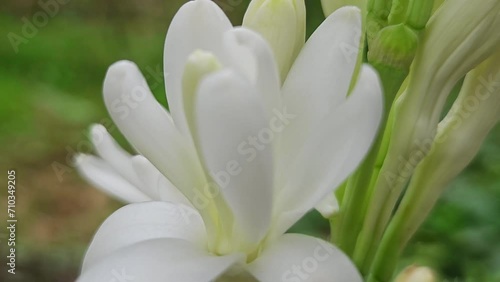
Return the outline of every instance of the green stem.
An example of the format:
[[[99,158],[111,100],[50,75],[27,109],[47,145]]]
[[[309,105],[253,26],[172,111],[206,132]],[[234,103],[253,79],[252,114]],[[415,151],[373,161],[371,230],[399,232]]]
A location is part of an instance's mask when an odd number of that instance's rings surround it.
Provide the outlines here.
[[[429,191],[422,186],[427,180],[425,168],[415,174],[401,203],[384,234],[375,256],[373,264],[370,271],[370,276],[382,281],[389,281],[393,275],[397,265],[401,253],[410,239],[423,222],[426,217],[430,212],[439,198],[439,192]]]
[[[353,253],[356,242],[357,235],[361,228],[366,208],[363,207],[362,203],[364,203],[371,178],[373,169],[378,153],[378,149],[380,146],[381,138],[377,138],[377,140],[366,159],[354,174],[349,178],[343,203],[341,207],[339,223],[340,223],[339,232],[336,241],[337,245],[349,256]]]
[[[353,258],[355,264],[359,266],[360,271],[363,273],[368,273],[372,261],[375,254],[370,253],[370,249],[373,237],[373,231],[369,232],[365,232],[369,226],[373,226],[369,219],[375,220],[374,217],[367,214],[361,231],[359,235]],[[373,201],[375,186],[377,179],[380,174],[386,156],[388,152],[392,133],[392,129],[395,121],[395,106],[393,105],[389,114],[385,132],[382,134],[384,135],[378,158],[374,168],[372,182],[369,189],[369,199]],[[403,83],[399,91],[393,104],[397,103],[398,97],[402,95],[408,84],[408,78]]]

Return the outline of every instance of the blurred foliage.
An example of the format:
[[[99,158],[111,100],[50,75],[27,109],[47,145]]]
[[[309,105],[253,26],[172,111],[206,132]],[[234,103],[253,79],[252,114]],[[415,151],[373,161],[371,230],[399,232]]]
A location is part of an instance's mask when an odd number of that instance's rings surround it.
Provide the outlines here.
[[[118,0],[99,1],[95,0],[70,1],[58,7],[57,14],[49,17],[47,25],[37,27],[36,34],[20,45],[17,54],[5,35],[13,33],[21,36],[25,20],[33,21],[35,15],[44,10],[36,0],[17,0],[4,3],[0,13],[0,32],[6,42],[0,45],[0,170],[15,168],[18,173],[17,205],[18,220],[18,275],[6,277],[6,271],[0,272],[0,281],[74,281],[86,246],[100,223],[120,205],[84,183],[72,169],[72,155],[77,151],[91,152],[87,134],[87,127],[94,122],[110,122],[100,96],[102,83],[107,67],[116,60],[127,59],[136,62],[142,70],[158,100],[166,106],[161,68],[164,38],[171,18],[184,1]],[[451,186],[408,249],[401,266],[416,263],[432,266],[450,281],[500,281],[500,172],[500,127],[497,127],[474,162]],[[317,212],[312,212],[291,230],[325,237],[328,233],[328,225]],[[216,2],[221,5],[236,25],[240,23],[249,0],[221,0]],[[308,30],[310,34],[323,19],[319,0],[308,2]],[[112,134],[127,148],[125,141],[115,129]],[[0,221],[5,222],[5,213],[1,212]],[[5,244],[3,240],[0,249],[4,255]],[[0,263],[5,266],[5,256],[1,256]],[[3,189],[0,193],[3,202],[5,194]]]

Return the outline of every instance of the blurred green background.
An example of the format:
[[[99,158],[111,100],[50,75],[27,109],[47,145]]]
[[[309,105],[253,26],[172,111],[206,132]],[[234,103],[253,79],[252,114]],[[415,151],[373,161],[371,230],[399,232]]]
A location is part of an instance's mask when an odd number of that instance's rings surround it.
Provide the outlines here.
[[[72,167],[71,158],[76,151],[89,151],[87,129],[90,124],[109,120],[101,98],[102,83],[107,67],[116,60],[127,59],[136,62],[142,70],[158,100],[166,106],[162,76],[162,61],[163,43],[169,23],[175,11],[186,1],[172,0],[73,0],[18,0],[3,2],[0,12],[0,31],[2,38],[0,49],[0,167],[5,179],[7,169],[17,169],[17,205],[17,275],[6,274],[5,209],[6,189],[2,189],[0,247],[2,251],[0,281],[73,281],[77,276],[84,251],[93,234],[102,221],[121,205],[83,182]],[[500,281],[500,127],[497,126],[470,167],[453,183],[407,250],[400,267],[414,263],[431,266],[447,281]],[[313,212],[294,227],[294,231],[323,236],[328,232],[328,225],[317,213]],[[249,0],[218,0],[219,4],[236,24],[240,22]],[[308,0],[308,30],[313,30],[323,19],[319,0]],[[115,129],[113,135],[127,148],[126,142]]]

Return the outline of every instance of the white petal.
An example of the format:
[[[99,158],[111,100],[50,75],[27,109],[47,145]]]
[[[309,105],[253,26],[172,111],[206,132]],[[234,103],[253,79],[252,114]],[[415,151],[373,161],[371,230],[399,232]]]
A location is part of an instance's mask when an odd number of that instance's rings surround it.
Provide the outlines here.
[[[355,266],[346,255],[334,246],[322,240],[304,235],[292,234],[285,234],[263,251],[260,257],[248,266],[249,271],[261,282],[292,281],[305,281],[316,282],[323,281],[350,282],[363,281]]]
[[[182,76],[184,72],[184,67],[189,55],[199,49],[210,52],[216,55],[219,59],[224,57],[223,40],[223,33],[233,27],[221,9],[214,2],[207,0],[198,0],[185,3],[176,14],[171,23],[167,34],[164,51],[164,63],[166,90],[169,107],[176,125],[187,136],[189,131],[184,113],[182,91]]]
[[[225,33],[225,47],[231,58],[231,66],[240,71],[255,87],[266,107],[268,117],[271,117],[273,109],[280,108],[281,98],[281,94],[280,90],[281,86],[279,74],[275,58],[271,49],[267,42],[260,35],[255,32],[245,28],[236,28]]]
[[[307,101],[310,105],[310,110],[323,109],[327,110],[344,101],[348,91],[357,60],[361,35],[361,14],[359,9],[354,7],[345,7],[337,11],[325,20],[308,40],[295,62],[284,85],[286,99],[303,103]]]
[[[104,126],[99,124],[97,124],[92,126],[90,131],[91,135],[92,142],[95,148],[98,155],[107,162],[119,173],[126,179],[136,187],[140,187],[140,183],[135,172],[132,167],[131,159],[131,155],[121,148],[112,137]]]
[[[315,206],[315,209],[319,211],[324,218],[329,218],[333,215],[339,211],[339,204],[337,199],[334,193],[328,193],[321,201],[320,203]]]
[[[196,108],[199,140],[196,142],[200,148],[207,170],[219,185],[220,191],[233,211],[237,228],[234,238],[241,238],[245,241],[251,243],[259,241],[265,234],[269,225],[273,198],[273,167],[272,148],[268,133],[272,134],[265,118],[263,107],[252,86],[232,71],[226,70],[207,77],[201,84]],[[249,140],[253,135],[259,143],[257,149],[250,144]]]
[[[108,282],[112,281],[143,282],[163,282],[167,281],[184,282],[207,282],[212,281],[234,264],[242,260],[242,255],[212,256],[187,241],[175,239],[153,239],[155,240],[144,241],[119,250],[104,258],[97,264],[83,271],[77,282]]]
[[[171,180],[174,185],[180,189],[189,197],[193,187],[203,186],[203,172],[194,152],[194,149],[178,131],[173,124],[168,112],[157,102],[150,91],[144,78],[135,64],[127,61],[121,61],[112,65],[108,70],[104,84],[104,98],[106,106],[113,120],[130,143],[165,175]]]
[[[142,182],[141,189],[145,194],[149,195],[152,199],[157,200],[165,201],[177,204],[181,204],[191,206],[191,204],[187,198],[162,174],[143,156],[138,155],[132,158],[132,164],[139,178]]]
[[[285,172],[287,170],[286,165],[292,163],[296,152],[300,150],[309,134],[309,130],[321,120],[330,111],[346,99],[357,60],[359,46],[361,35],[361,13],[357,7],[346,7],[338,10],[327,18],[309,39],[293,65],[283,87],[283,100],[289,112],[299,117],[288,127],[282,136],[285,141],[281,157]]]
[[[377,74],[374,69],[365,64],[362,69],[356,86],[346,102],[338,107],[330,113],[312,130],[307,142],[297,158],[288,175],[288,183],[277,198],[281,201],[277,210],[291,212],[290,214],[280,213],[284,216],[291,216],[296,218],[285,220],[286,224],[279,230],[284,233],[287,228],[313,207],[320,202],[323,197],[330,193],[348,177],[362,161],[376,136],[381,118],[383,107],[383,102],[381,85]]]
[[[164,202],[150,202],[146,203],[134,204],[123,207],[114,213],[101,225],[87,251],[83,265],[83,272],[90,268],[101,260],[121,249],[137,243],[153,239],[164,238],[173,238],[186,240],[202,248],[205,247],[206,241],[204,224],[198,212],[186,206],[173,204]]]
[[[139,190],[139,189],[129,182],[106,162],[105,161],[94,156],[81,154],[75,157],[76,168],[81,176],[85,178],[89,183],[115,198],[126,203],[134,203],[148,201],[152,199]]]

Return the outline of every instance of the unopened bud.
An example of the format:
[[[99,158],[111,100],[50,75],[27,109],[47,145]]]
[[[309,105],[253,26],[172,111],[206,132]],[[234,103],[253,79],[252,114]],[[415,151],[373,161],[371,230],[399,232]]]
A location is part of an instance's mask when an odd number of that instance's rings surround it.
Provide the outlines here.
[[[268,42],[273,50],[280,72],[281,80],[284,81],[295,59],[305,43],[306,21],[306,13],[304,0],[252,0],[245,14],[243,21],[243,26],[254,30],[262,35]]]
[[[400,24],[386,27],[380,31],[370,47],[368,55],[369,62],[375,65],[378,64],[391,67],[402,70],[408,70],[415,55],[418,45],[418,36],[412,29],[403,24]]]
[[[414,29],[419,30],[423,29],[426,25],[432,13],[434,4],[434,0],[411,0],[408,7],[408,11],[405,23]]]

